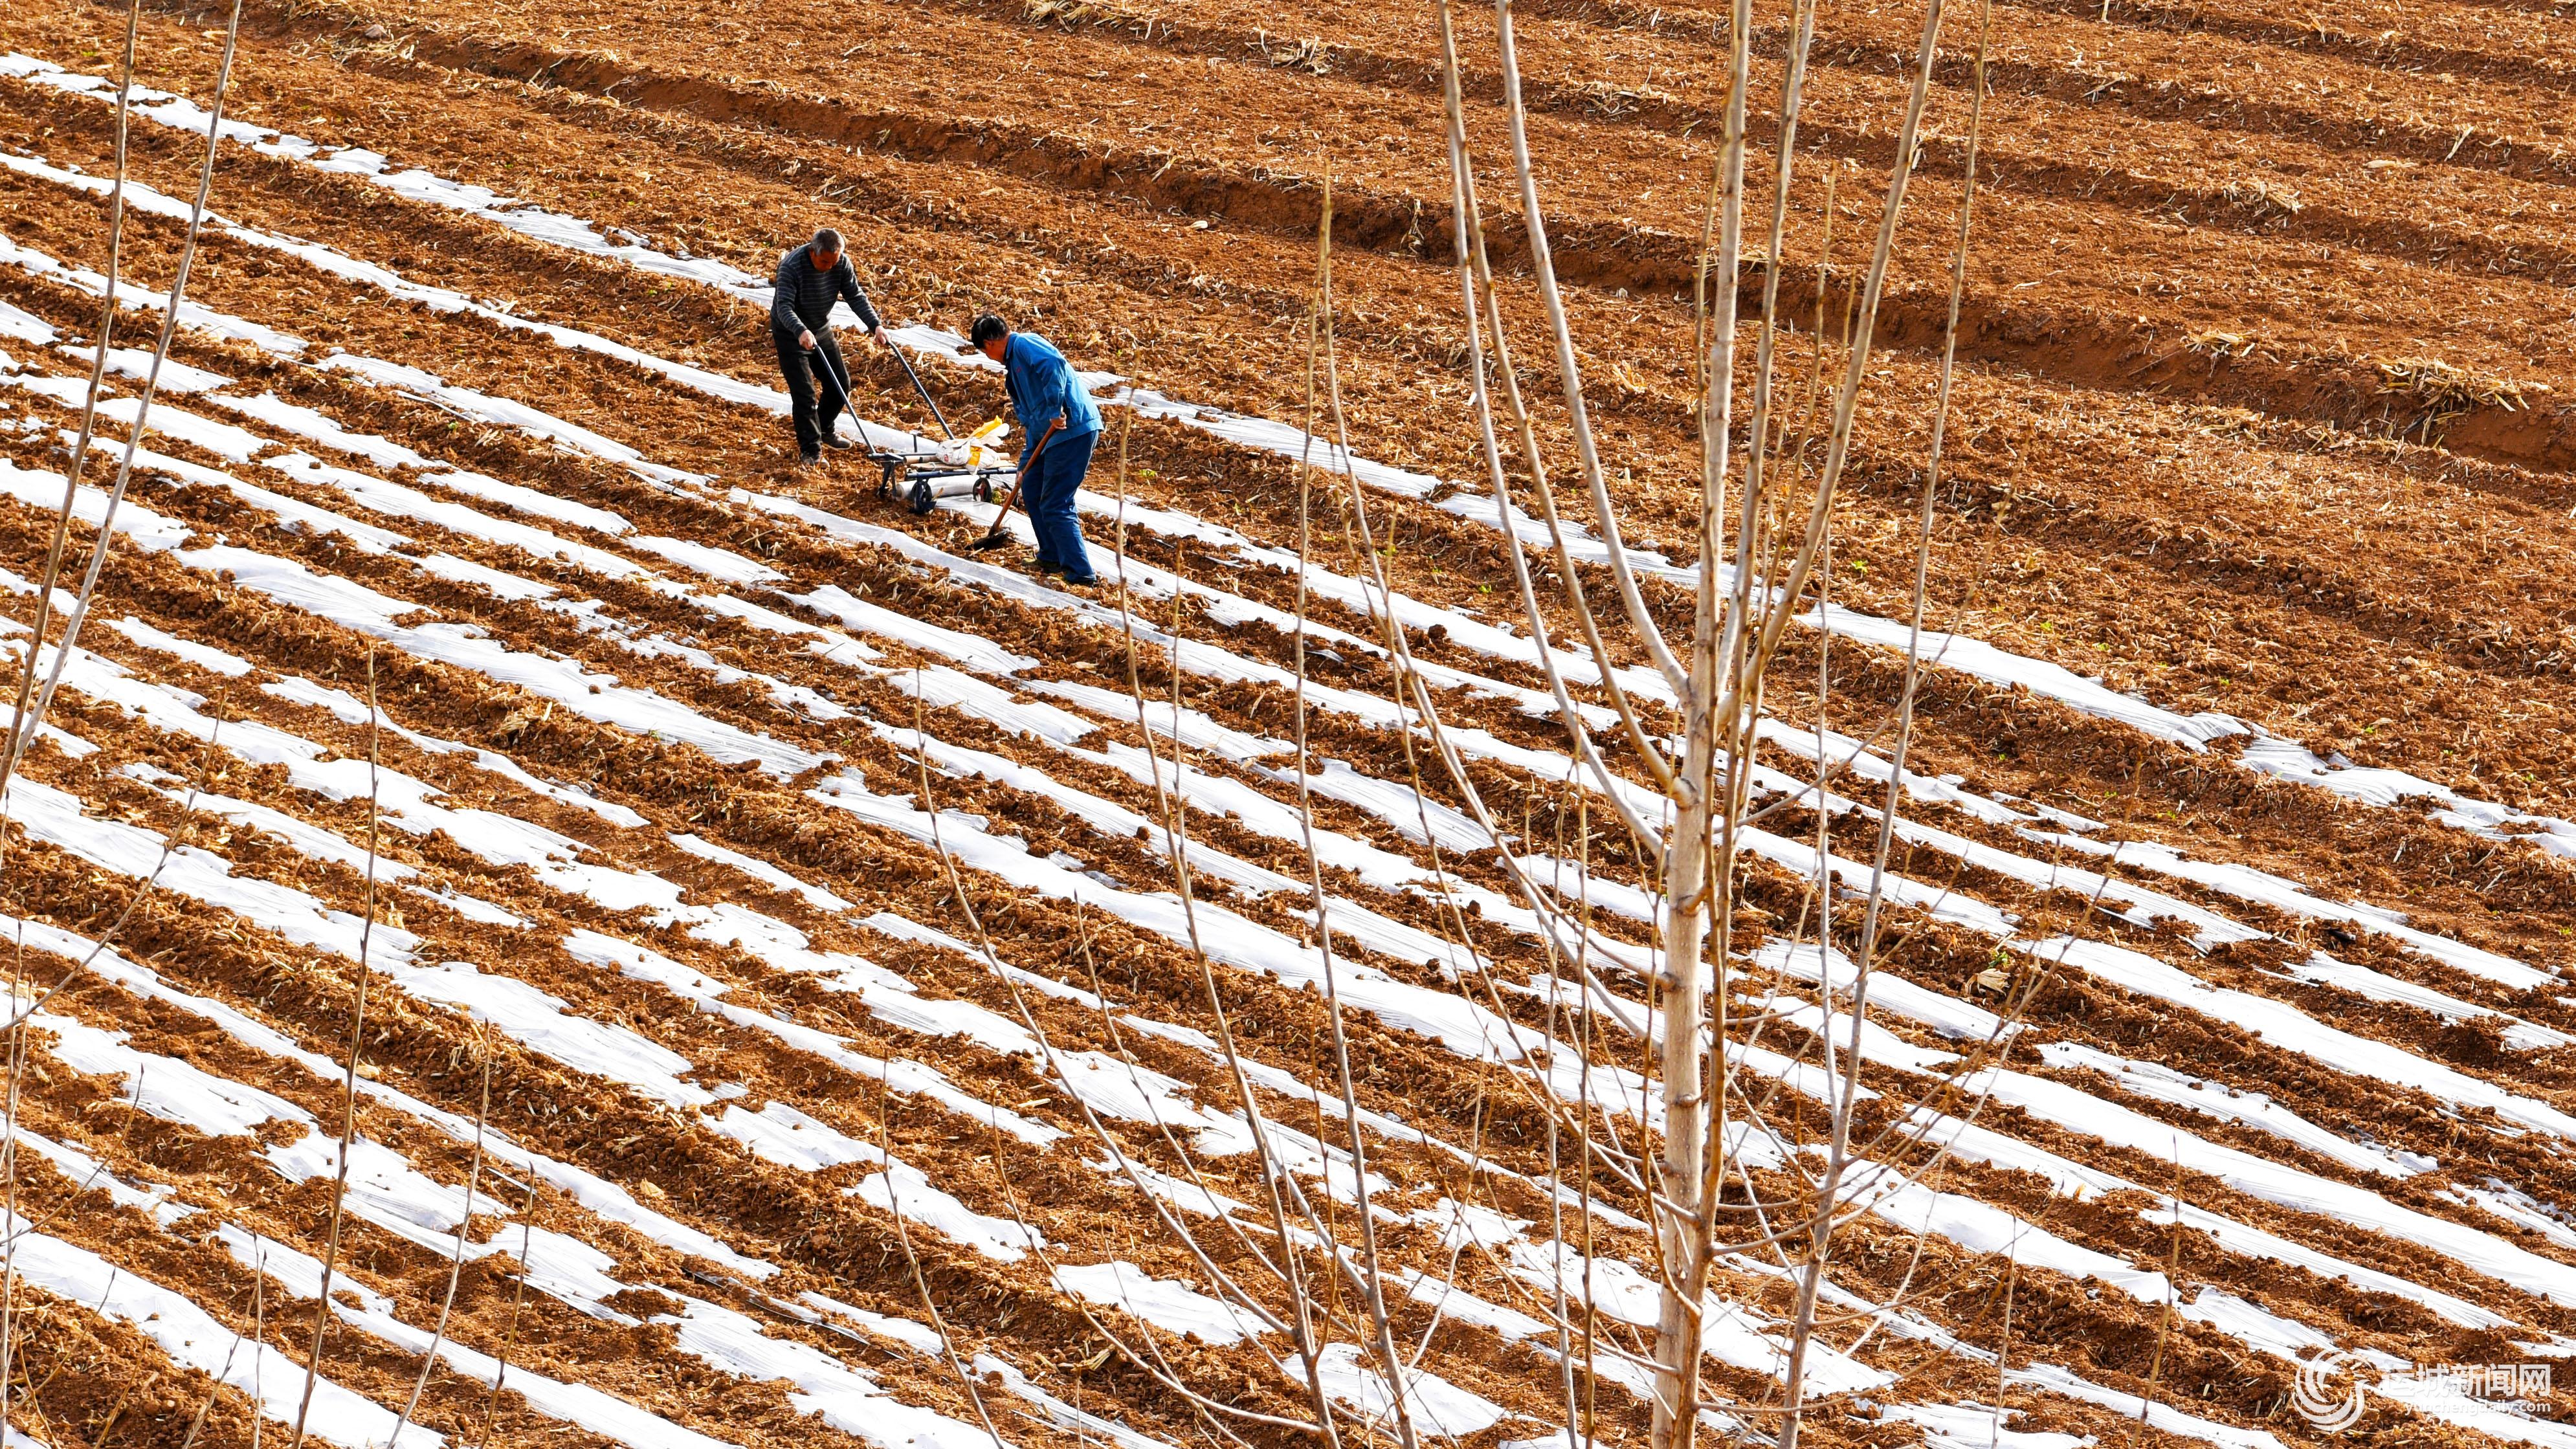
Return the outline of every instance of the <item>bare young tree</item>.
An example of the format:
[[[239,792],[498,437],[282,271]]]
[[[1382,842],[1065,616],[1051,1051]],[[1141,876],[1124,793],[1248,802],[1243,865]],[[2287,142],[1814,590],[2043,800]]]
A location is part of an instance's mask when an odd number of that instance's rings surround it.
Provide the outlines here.
[[[1456,26],[1449,0],[1436,0],[1452,179],[1452,219],[1477,425],[1498,510],[1511,536],[1514,476],[1526,482],[1554,541],[1556,598],[1543,598],[1517,546],[1511,552],[1520,601],[1577,760],[1660,869],[1659,968],[1649,983],[1658,1114],[1649,1203],[1662,1274],[1653,1429],[1655,1449],[1685,1449],[1698,1421],[1703,1304],[1712,1265],[1722,1252],[1758,1246],[1795,1259],[1796,1297],[1776,1436],[1782,1449],[1796,1447],[1818,1302],[1837,1224],[1847,1219],[1863,1024],[1917,677],[1939,436],[1949,406],[1950,358],[1945,350],[1931,471],[1917,522],[1912,631],[1888,784],[1849,989],[1850,1041],[1837,1043],[1836,972],[1829,967],[1818,1044],[1829,1081],[1821,1171],[1792,1163],[1801,1190],[1758,1205],[1754,1232],[1741,1243],[1721,1243],[1719,1186],[1743,1172],[1726,1161],[1730,1106],[1744,1091],[1728,1066],[1730,957],[1742,887],[1736,866],[1751,803],[1763,700],[1790,625],[1823,590],[1839,485],[1851,458],[1879,312],[1914,170],[1943,16],[1943,0],[1924,0],[1920,38],[1903,101],[1874,246],[1848,291],[1851,322],[1821,441],[1821,458],[1780,419],[1779,299],[1815,0],[1789,0],[1771,133],[1770,199],[1748,367],[1742,346],[1755,16],[1753,0],[1731,0],[1724,29],[1725,101],[1711,184],[1694,358],[1701,462],[1687,638],[1675,644],[1632,560],[1588,405],[1573,324],[1555,269],[1522,95],[1510,0],[1496,0],[1493,23],[1510,181],[1524,231],[1527,266],[1560,396],[1560,440],[1550,450],[1519,387],[1483,219]],[[1570,552],[1546,461],[1570,452],[1626,632],[1676,701],[1678,748],[1617,685],[1617,661]],[[1664,799],[1657,821],[1625,804],[1589,725],[1546,656],[1552,613],[1572,619],[1635,760]],[[1949,328],[1954,336],[1968,239],[1984,69],[1981,26],[1977,93],[1969,124],[1969,187],[1960,205]],[[1813,898],[1830,905],[1835,887],[1821,817]],[[1834,950],[1829,909],[1814,922],[1819,950]],[[1544,916],[1552,907],[1534,890],[1529,903]],[[1828,814],[1821,774],[1813,806]],[[1812,338],[1820,368],[1829,344]]]

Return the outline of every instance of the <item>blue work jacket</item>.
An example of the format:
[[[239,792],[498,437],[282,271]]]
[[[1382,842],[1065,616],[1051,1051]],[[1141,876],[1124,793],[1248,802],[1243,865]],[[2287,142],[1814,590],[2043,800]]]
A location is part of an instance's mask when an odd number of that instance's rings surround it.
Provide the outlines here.
[[[1004,361],[1007,391],[1025,436],[1020,461],[1024,468],[1037,441],[1045,436],[1050,425],[1061,419],[1064,438],[1097,432],[1102,426],[1100,411],[1063,355],[1051,344],[1034,334],[1014,331],[1006,344]]]

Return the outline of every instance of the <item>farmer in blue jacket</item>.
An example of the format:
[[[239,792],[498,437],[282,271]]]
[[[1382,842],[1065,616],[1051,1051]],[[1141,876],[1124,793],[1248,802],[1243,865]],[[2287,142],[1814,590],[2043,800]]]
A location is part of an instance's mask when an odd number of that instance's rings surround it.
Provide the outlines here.
[[[1036,559],[1038,571],[1061,575],[1068,585],[1089,585],[1095,581],[1076,515],[1075,498],[1086,474],[1102,424],[1098,408],[1062,354],[1040,336],[1011,330],[999,317],[988,314],[974,320],[969,339],[974,348],[1003,367],[1010,401],[1027,440],[1020,461],[1021,489],[1037,541]]]

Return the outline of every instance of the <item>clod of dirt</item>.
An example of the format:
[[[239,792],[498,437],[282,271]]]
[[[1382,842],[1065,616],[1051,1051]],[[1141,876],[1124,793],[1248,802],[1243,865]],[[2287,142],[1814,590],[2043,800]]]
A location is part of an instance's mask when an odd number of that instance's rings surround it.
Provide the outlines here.
[[[2507,1058],[2499,1027],[2486,1020],[2451,1022],[2433,1035],[2431,1045],[2443,1056],[2462,1065],[2485,1067],[2501,1066]]]
[[[680,1313],[684,1306],[681,1300],[660,1290],[644,1287],[629,1287],[600,1300],[605,1306],[637,1318],[647,1319]]]

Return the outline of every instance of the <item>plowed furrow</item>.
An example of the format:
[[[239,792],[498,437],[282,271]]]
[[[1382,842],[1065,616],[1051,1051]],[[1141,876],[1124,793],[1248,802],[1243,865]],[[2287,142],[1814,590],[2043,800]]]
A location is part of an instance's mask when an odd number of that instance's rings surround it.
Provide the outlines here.
[[[258,693],[245,713],[346,760],[364,747],[364,709],[326,701],[373,673],[390,718],[420,731],[394,753],[401,776],[438,782],[401,832],[381,1071],[463,1106],[474,1046],[495,1062],[499,1121],[713,1232],[900,1312],[911,1280],[887,1230],[898,1221],[924,1256],[964,1342],[1078,1398],[1094,1331],[1038,1255],[1010,1256],[1025,1213],[1076,1268],[1136,1261],[1184,1281],[1203,1269],[1142,1211],[1153,1195],[1088,1164],[1096,1086],[1072,1084],[1011,1038],[1024,1005],[973,953],[928,938],[907,920],[970,935],[932,851],[945,847],[1054,1049],[1170,1085],[1162,1106],[1108,1131],[1142,1170],[1226,1164],[1236,1109],[1223,1065],[1187,1033],[1216,1025],[1190,939],[1208,931],[1228,1020],[1265,1071],[1258,1100],[1303,1162],[1294,1180],[1338,1233],[1332,1095],[1295,843],[1250,815],[1198,825],[1194,921],[1150,894],[1168,885],[1159,775],[1130,767],[1159,737],[1105,709],[1129,670],[1234,737],[1277,740],[1292,654],[1281,611],[1296,595],[1247,552],[1287,535],[1294,473],[1183,428],[1149,423],[1139,499],[1175,511],[1131,530],[1130,617],[947,553],[973,525],[957,517],[880,528],[850,489],[788,487],[749,460],[775,417],[729,383],[762,376],[757,358],[675,376],[706,328],[741,314],[690,287],[666,308],[629,274],[368,190],[249,161],[237,214],[254,225],[328,238],[356,253],[345,213],[374,214],[415,280],[508,302],[516,316],[342,301],[335,262],[284,262],[267,243],[220,236],[209,250],[208,303],[352,350],[310,373],[234,344],[181,354],[340,423],[497,478],[541,482],[556,498],[334,456],[327,468],[279,450],[333,443],[267,416],[177,398],[109,578],[118,605],[174,639],[219,638],[246,663],[238,678],[140,633],[92,640],[143,679]],[[1986,1237],[1939,1213],[1995,1213],[2024,1262],[2026,1333],[2097,1384],[2041,1398],[2049,1425],[2133,1433],[2118,1394],[2203,1400],[2228,1423],[2277,1414],[2282,1365],[2267,1334],[2413,1355],[2453,1334],[2472,1353],[2500,1314],[2522,1329],[2561,1332],[2576,1256],[2520,1213],[2547,1210],[2567,1087],[2532,1053],[2570,1020],[2526,933],[2482,918],[2467,835],[2407,813],[2280,802],[2223,761],[1967,682],[1935,687],[1918,768],[1974,761],[1977,781],[1907,824],[1891,970],[1919,992],[1879,1011],[1865,1132],[1894,1124],[1917,1096],[1961,1115],[1982,1110],[1933,1192],[1878,1205],[1840,1275],[1877,1298],[1915,1284],[1917,1233],[1933,1259],[1937,1327],[1864,1363],[1827,1360],[1854,1385],[1898,1373],[1900,1405],[1942,1405],[1961,1360],[1939,1346],[1952,1331],[1982,1342],[2004,1264]],[[1442,810],[1468,803],[1453,781],[1415,780],[1361,619],[1315,665],[1315,738],[1385,799],[1337,798],[1322,814],[1365,867],[1331,876],[1358,929],[1343,981],[1383,1207],[1480,1194],[1536,1224],[1550,1217],[1530,1178],[1563,1164],[1535,1096],[1575,1096],[1576,1052],[1551,1042],[1543,1068],[1528,1048],[1541,1034],[1596,1033],[1595,1088],[1641,1045],[1550,996],[1527,928],[1491,911],[1450,914],[1442,881],[1509,903],[1510,878],[1471,835],[1433,863],[1402,815],[1418,786]],[[101,748],[41,754],[25,788],[66,787],[94,806],[27,849],[33,896],[88,918],[118,896],[78,851],[126,828],[220,830],[233,881],[293,890],[294,901],[222,906],[218,877],[191,870],[137,914],[133,943],[324,1052],[355,974],[344,958],[369,889],[346,858],[367,821],[306,765],[217,780],[226,800],[190,809],[180,783],[255,760],[122,686],[75,687],[57,721]],[[2162,651],[2119,622],[2223,579],[2228,547],[2262,536],[2282,549],[2341,540],[2356,500],[2318,511],[2285,535],[2228,524],[2187,540],[2199,561],[2170,572],[2151,542],[2145,563],[2087,576],[2069,562],[2173,499],[2084,520],[2117,490],[2051,490],[2088,457],[2136,462],[2142,423],[2183,428],[2202,420],[2143,402],[2094,429],[2032,404],[2008,378],[1979,376],[2045,478],[2005,496],[2066,507],[1999,568],[1994,525],[1961,525],[1943,580],[2058,658]],[[1077,198],[1015,255],[1060,258],[1072,278],[1184,295],[1112,236],[1158,249],[1163,273],[1238,249],[1259,288],[1158,326],[1152,345],[1188,356],[1194,327],[1294,320],[1294,225],[1202,241]],[[1533,673],[1425,632],[1486,797],[1514,802],[1523,848],[1592,856],[1597,820],[1569,819],[1561,739],[1532,714]],[[1785,1015],[1759,1046],[1812,1058],[1822,1018],[1767,929],[1815,903],[1791,843],[1817,823],[1792,807],[1767,815],[1741,949],[1760,948]],[[1370,500],[1410,535],[1388,561],[1401,587],[1438,607],[1484,599],[1455,570],[1491,569],[1501,542],[1435,504]],[[1561,1415],[1542,1338],[1451,1325],[1428,1362],[1543,1429]],[[1748,1186],[1795,1194],[1786,1152],[1819,1136],[1825,1120],[1788,1060],[1737,1043],[1779,1135],[1747,1146]],[[2027,1034],[1998,1071],[1943,1086],[1983,974],[2047,978]],[[1293,417],[1290,325],[1270,327],[1190,391]],[[705,1363],[713,1319],[653,1242],[617,1238],[619,1273],[670,1300],[633,1301]],[[567,1373],[645,1392],[619,1332],[556,1296],[540,1317]],[[2497,478],[2462,485],[2404,459],[2360,463],[2361,496],[2428,502],[2437,518],[2479,519]],[[1350,367],[1370,430],[1420,416],[1418,355],[1361,342]],[[1544,1313],[1553,1295],[1533,1278],[1550,1230],[1519,1230],[1466,1263],[1473,1292]],[[1297,1413],[1265,1343],[1190,1350],[1183,1378]],[[28,240],[84,256],[100,238],[97,204],[14,183]],[[704,1423],[801,1430],[775,1376],[737,1372],[702,1395]],[[248,1140],[145,1129],[119,1161],[191,1161],[207,1181],[244,1177]],[[2264,426],[2223,486],[2261,469],[2345,486],[2349,457]],[[1401,249],[1352,264],[1380,315],[1437,305],[1438,273]],[[2540,697],[2549,668],[2491,668],[2431,727],[2392,748],[2428,755],[2462,710]],[[476,116],[528,116],[576,149],[604,130],[578,101],[463,92]],[[2058,800],[2183,852],[2103,854],[2084,825],[2048,824],[1989,793]],[[1289,809],[1290,783],[1223,751],[1190,752],[1193,789],[1224,782]],[[1016,290],[998,261],[941,262],[902,302]],[[2371,649],[2443,627],[2249,605],[2226,629],[2261,638],[2294,616],[2366,621]],[[96,169],[97,108],[38,100],[50,145]],[[1187,533],[1215,498],[1197,479],[1254,479],[1241,540]],[[1429,1218],[1388,1224],[1396,1263],[1439,1276],[1458,1260]],[[418,1244],[358,1231],[408,1304],[437,1276]],[[955,209],[970,190],[917,161],[880,162],[874,184]],[[1758,1334],[1719,1355],[1713,1384],[1744,1403],[1771,1393]],[[1135,1378],[1101,1384],[1164,1438],[1188,1431],[1178,1398]],[[1638,456],[1686,435],[1655,380],[1633,389]],[[1836,650],[1856,714],[1893,697],[1885,655]],[[953,219],[889,237],[888,262],[923,269],[962,234]],[[7,292],[63,330],[83,325],[74,290],[11,279]],[[1859,507],[1893,519],[1908,507],[1901,453],[1882,454]],[[2346,631],[2298,641],[2258,690],[2350,654]],[[896,1372],[908,1399],[966,1420],[936,1362]],[[1767,1274],[1726,1274],[1721,1289],[1767,1324],[1787,1287]],[[848,975],[862,952],[929,989],[915,1006]],[[513,1018],[451,983],[541,989],[552,1005]],[[2564,913],[2524,848],[2504,861],[2544,924]],[[505,1335],[496,1280],[480,1281],[459,1340]],[[407,398],[369,358],[435,367],[437,407]],[[479,832],[511,819],[546,822],[535,853],[513,858]],[[1827,833],[1846,860],[1866,853],[1871,821],[1845,801]],[[444,1143],[370,1106],[369,1122],[460,1174]],[[11,563],[25,572],[39,543],[35,513],[9,509]],[[2417,549],[2468,587],[2492,571],[2464,549]],[[239,1210],[285,1227],[290,1194],[253,1184]],[[413,889],[487,901],[532,924],[524,934]],[[645,128],[656,144],[725,133],[733,120]],[[2432,935],[2336,903],[2402,901]],[[1466,475],[1454,438],[1401,459]],[[1885,587],[1860,570],[1839,594],[1893,613]],[[2278,880],[2210,875],[2199,863],[2261,860]],[[175,141],[144,160],[165,188],[184,171]],[[1643,1243],[1612,1224],[1593,1248],[1640,1261]],[[992,406],[988,383],[938,371],[942,390]],[[2318,573],[2318,593],[2361,597],[2370,577]],[[962,631],[913,635],[859,600]],[[2398,849],[2328,861],[2319,835]],[[771,1314],[763,1337],[842,1349]],[[2213,629],[2200,668],[2246,672]],[[1248,1270],[1250,1253],[1209,1222],[1218,1260]],[[43,467],[51,437],[19,434],[19,468]],[[944,1075],[885,1094],[893,1061]],[[12,417],[61,421],[54,402],[10,398]],[[580,177],[546,182],[545,200],[580,209]],[[1660,303],[1627,309],[1634,336],[1671,319]],[[1065,189],[1056,160],[1011,195]],[[1085,261],[1066,239],[1098,221],[1104,246]],[[1629,966],[1594,963],[1611,992],[1635,992]],[[2338,680],[2330,697],[2367,701],[2370,673]],[[684,170],[731,193],[739,166]],[[1880,410],[1925,380],[1910,360]],[[1839,911],[1825,939],[1854,945],[1853,913]],[[1809,767],[1775,739],[1768,759],[1793,775]],[[49,352],[20,385],[73,370]],[[1429,1325],[1424,1304],[1399,1311],[1403,1335]]]

